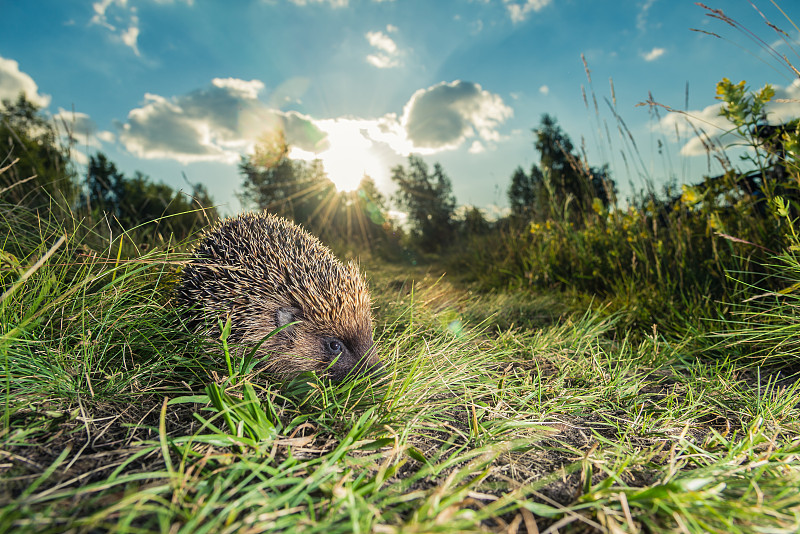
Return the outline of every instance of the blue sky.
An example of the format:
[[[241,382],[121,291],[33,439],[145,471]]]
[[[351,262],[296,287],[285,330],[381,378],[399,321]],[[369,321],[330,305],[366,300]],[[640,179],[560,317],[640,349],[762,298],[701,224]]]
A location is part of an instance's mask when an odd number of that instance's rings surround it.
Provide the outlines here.
[[[74,155],[78,162],[101,149],[129,175],[136,169],[176,187],[183,186],[182,172],[191,180],[203,182],[228,214],[240,210],[234,195],[239,186],[238,159],[271,129],[283,128],[297,158],[320,158],[338,185],[346,188],[368,172],[386,192],[391,189],[388,170],[414,152],[441,163],[452,180],[458,202],[492,209],[506,205],[505,194],[513,169],[537,162],[531,131],[544,113],[554,114],[576,146],[584,145],[590,165],[610,163],[623,195],[632,186],[642,188],[644,179],[695,182],[707,168],[707,160],[681,114],[656,117],[645,107],[635,107],[652,93],[658,102],[683,110],[687,83],[689,88],[689,115],[715,139],[727,126],[718,119],[713,87],[724,76],[755,88],[769,82],[779,87],[778,96],[791,101],[800,98],[796,77],[756,43],[688,0],[613,1],[609,0],[239,0],[224,2],[173,0],[1,1],[0,31],[0,98],[12,98],[21,90],[55,117],[68,119],[78,140]],[[740,22],[798,65],[800,60],[747,0],[727,0],[709,4]],[[642,160],[627,151],[627,165],[619,152],[626,149],[605,99],[611,100],[610,77],[618,110],[636,141]],[[797,31],[769,1],[752,0],[768,19],[789,33],[787,40],[797,50]],[[799,102],[787,102],[771,109],[776,120],[800,116]],[[784,1],[781,6],[790,18],[800,23],[798,4]],[[590,87],[580,54],[586,58],[593,79]],[[591,98],[593,88],[601,109],[596,116]],[[692,27],[717,34],[723,38],[691,31]],[[589,109],[583,104],[582,87],[589,96]]]

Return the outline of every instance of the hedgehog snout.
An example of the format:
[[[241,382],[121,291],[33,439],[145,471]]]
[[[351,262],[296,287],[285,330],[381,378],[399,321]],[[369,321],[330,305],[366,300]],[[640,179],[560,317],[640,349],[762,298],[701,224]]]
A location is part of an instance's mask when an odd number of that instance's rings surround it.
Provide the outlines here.
[[[370,338],[369,342],[351,345],[352,350],[345,345],[341,353],[332,358],[333,362],[328,371],[328,376],[334,381],[339,382],[353,378],[359,375],[365,375],[377,377],[383,374],[383,365],[378,358],[377,353],[377,348]]]

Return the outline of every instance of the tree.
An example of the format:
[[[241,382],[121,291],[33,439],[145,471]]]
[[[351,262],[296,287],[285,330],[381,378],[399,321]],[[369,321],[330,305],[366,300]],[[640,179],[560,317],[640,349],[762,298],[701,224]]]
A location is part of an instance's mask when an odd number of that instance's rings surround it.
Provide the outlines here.
[[[385,241],[387,237],[387,232],[392,229],[387,217],[386,199],[379,191],[373,179],[365,174],[355,192],[344,194],[352,198],[351,207],[348,211],[348,228],[355,225],[358,229],[355,233],[360,235],[370,248],[377,242]]]
[[[356,192],[361,209],[374,224],[379,225],[383,225],[386,221],[385,214],[387,210],[386,205],[386,200],[377,188],[373,179],[369,175],[364,175]]]
[[[290,149],[281,131],[263,137],[252,154],[242,158],[240,169],[243,176],[242,192],[237,195],[243,205],[271,212],[290,219],[300,224],[339,252],[350,253],[359,252],[365,249],[378,252],[386,256],[396,255],[397,243],[391,225],[386,218],[385,200],[370,177],[364,176],[357,190],[352,192],[339,192],[328,177],[320,160],[310,162],[293,160],[289,156]]]
[[[545,113],[541,120],[540,127],[534,130],[535,138],[535,147],[540,154],[540,167],[549,186],[548,189],[550,205],[556,209],[559,216],[567,216],[567,203],[576,201],[580,210],[585,203],[586,191],[583,178],[573,164],[576,159],[573,154],[573,146],[571,141],[558,125],[556,119]]]
[[[522,217],[526,215],[533,205],[535,200],[535,192],[530,178],[521,167],[517,167],[511,179],[507,194],[510,208],[513,215],[518,217]]]
[[[549,213],[549,196],[544,181],[544,176],[538,166],[534,165],[529,176],[522,168],[518,167],[512,176],[511,183],[507,192],[509,203],[513,217],[522,220],[546,218]]]
[[[336,194],[334,185],[327,177],[319,160],[308,162],[289,159],[289,147],[280,131],[271,136],[264,138],[252,155],[243,157],[239,167],[243,176],[242,193],[237,195],[243,205],[264,209],[308,226],[312,225],[314,218],[321,215],[320,210],[325,202],[330,202]]]
[[[15,102],[3,100],[0,108],[0,168],[6,168],[0,175],[0,199],[11,204],[23,205],[33,208],[41,208],[56,202],[66,207],[71,204],[77,193],[77,176],[70,163],[68,149],[60,145],[58,134],[54,126],[40,113],[40,109],[26,98],[23,93]]]
[[[83,203],[88,210],[109,213],[116,217],[120,217],[120,203],[125,195],[125,191],[123,183],[125,179],[124,174],[118,170],[115,164],[107,158],[105,154],[100,152],[90,157],[87,169],[85,202]]]
[[[356,191],[339,193],[342,208],[337,213],[337,220],[340,229],[346,227],[347,242],[356,244],[361,250],[366,249],[387,259],[398,259],[402,253],[397,230],[392,224],[387,215],[386,199],[379,191],[373,179],[369,175],[364,175]]]
[[[490,223],[488,222],[480,209],[474,206],[471,206],[466,208],[459,222],[460,224],[460,234],[465,237],[483,235],[487,234],[490,231],[491,227]]]
[[[591,193],[593,198],[598,198],[606,209],[611,204],[616,204],[616,198],[617,190],[615,181],[611,177],[611,172],[607,163],[599,167],[591,167],[589,170],[589,175],[588,179]]]
[[[108,223],[122,229],[129,230],[157,220],[157,224],[144,226],[143,231],[162,232],[166,229],[180,239],[187,237],[193,230],[206,224],[217,217],[212,200],[206,188],[200,184],[192,184],[192,194],[187,195],[161,182],[152,182],[149,177],[136,170],[132,178],[128,178],[102,153],[98,153],[90,157],[85,184],[85,194],[81,206],[96,217],[107,216]]]
[[[454,224],[455,198],[452,193],[452,184],[439,163],[435,163],[433,173],[429,173],[428,166],[420,157],[412,155],[408,157],[408,170],[400,164],[392,169],[392,179],[399,187],[394,199],[399,207],[407,212],[412,226],[412,234],[422,250],[429,252],[441,250],[445,244],[451,242],[454,235]]]
[[[535,137],[534,147],[540,154],[539,166],[534,165],[529,176],[519,167],[512,176],[508,192],[509,202],[513,215],[541,220],[550,217],[582,220],[586,214],[591,213],[593,200],[597,198],[606,206],[613,202],[616,188],[607,165],[600,167],[590,167],[573,153],[574,147],[569,137],[558,125],[556,119],[544,113],[539,127],[533,130]]]

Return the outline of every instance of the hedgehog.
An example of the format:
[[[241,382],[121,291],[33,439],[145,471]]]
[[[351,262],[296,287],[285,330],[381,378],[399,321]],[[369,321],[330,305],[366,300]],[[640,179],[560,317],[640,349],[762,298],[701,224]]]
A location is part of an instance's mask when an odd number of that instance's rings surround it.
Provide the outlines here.
[[[229,341],[252,347],[260,343],[259,356],[265,357],[263,370],[287,380],[306,372],[313,372],[339,382],[360,373],[381,374],[382,368],[373,339],[370,297],[364,279],[355,263],[344,264],[313,235],[288,220],[265,212],[245,214],[222,220],[202,237],[182,272],[176,295],[189,328],[210,337],[220,337],[219,321],[231,320]],[[285,327],[268,338],[270,333],[281,327]]]

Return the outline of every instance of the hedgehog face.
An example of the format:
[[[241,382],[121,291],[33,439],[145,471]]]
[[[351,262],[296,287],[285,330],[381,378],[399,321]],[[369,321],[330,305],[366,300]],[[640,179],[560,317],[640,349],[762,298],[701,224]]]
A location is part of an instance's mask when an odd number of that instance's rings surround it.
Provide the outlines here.
[[[306,316],[300,309],[283,307],[276,314],[276,326],[281,327],[299,320],[298,324],[288,326],[279,336],[286,344],[285,351],[293,356],[294,371],[313,371],[322,376],[326,376],[336,382],[340,382],[356,375],[365,373],[376,374],[382,370],[382,366],[377,356],[377,351],[373,341],[371,320],[346,331],[341,328],[332,328],[317,324]]]

